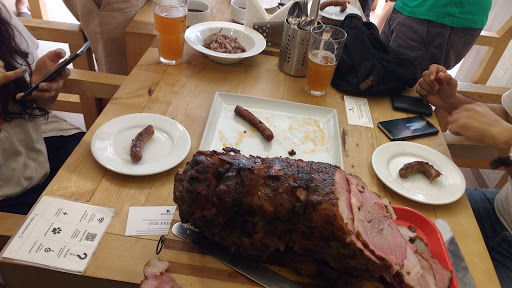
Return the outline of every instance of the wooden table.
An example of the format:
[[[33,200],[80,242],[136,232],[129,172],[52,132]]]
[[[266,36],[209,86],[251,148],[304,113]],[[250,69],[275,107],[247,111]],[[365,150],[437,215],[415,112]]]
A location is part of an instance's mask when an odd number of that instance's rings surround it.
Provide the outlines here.
[[[134,17],[125,30],[125,36],[127,57],[128,71],[132,71],[135,66],[149,47],[156,37],[156,31],[154,27],[154,21],[152,7],[152,1],[148,0],[145,4]],[[223,21],[232,22],[230,15],[230,0],[202,0],[210,5],[211,11],[211,15],[209,21]],[[352,1],[350,4],[357,8],[364,19],[364,14],[358,1]],[[279,2],[287,3],[292,0],[283,0]]]
[[[435,206],[421,204],[407,199],[390,190],[379,180],[371,167],[371,155],[377,147],[389,141],[379,129],[348,125],[343,97],[338,91],[330,87],[326,96],[314,97],[304,92],[305,78],[291,77],[277,70],[277,57],[261,54],[232,65],[216,64],[186,45],[183,64],[168,67],[159,62],[157,49],[153,47],[148,50],[43,194],[50,195],[116,208],[115,216],[88,267],[84,275],[80,276],[4,261],[0,262],[0,270],[9,288],[26,287],[136,287],[143,278],[143,266],[155,253],[158,236],[124,237],[129,206],[149,206],[172,205],[173,177],[178,168],[182,168],[198,148],[215,92],[222,91],[329,107],[337,110],[341,136],[344,167],[346,171],[360,176],[371,190],[387,197],[393,205],[407,206],[423,213],[431,219],[442,218],[448,222],[453,230],[474,279],[478,287],[500,287],[496,275],[466,196],[449,205]],[[155,175],[140,177],[127,176],[108,171],[93,158],[90,147],[91,139],[96,130],[107,121],[122,115],[140,112],[153,113],[172,117],[187,129],[192,139],[192,147],[185,161],[171,170]],[[176,237],[170,232],[160,258],[170,261],[175,277],[184,287],[258,287],[256,283],[214,259],[202,253]],[[375,128],[378,121],[408,116],[391,108],[390,98],[368,98]],[[431,147],[450,157],[442,134],[413,141]],[[310,280],[298,276],[286,269],[275,268],[290,279],[306,282]],[[437,125],[437,120],[432,116],[429,120]],[[173,222],[180,221],[177,213]]]

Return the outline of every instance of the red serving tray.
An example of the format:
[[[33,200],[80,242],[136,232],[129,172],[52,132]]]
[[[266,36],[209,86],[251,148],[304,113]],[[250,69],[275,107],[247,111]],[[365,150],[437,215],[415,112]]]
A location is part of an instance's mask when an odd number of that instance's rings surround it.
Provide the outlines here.
[[[452,279],[450,288],[459,288],[459,287],[449,255],[440,231],[431,220],[422,214],[412,209],[405,207],[392,205],[392,206],[396,216],[395,224],[407,227],[410,225],[417,227],[416,233],[427,243],[434,257],[448,270],[452,271]]]

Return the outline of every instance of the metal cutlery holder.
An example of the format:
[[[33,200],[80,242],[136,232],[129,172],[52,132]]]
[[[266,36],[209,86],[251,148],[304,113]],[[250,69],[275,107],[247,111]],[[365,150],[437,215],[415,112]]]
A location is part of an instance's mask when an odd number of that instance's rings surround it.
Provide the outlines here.
[[[310,31],[301,30],[293,27],[285,19],[284,23],[284,27],[280,47],[278,67],[281,71],[289,75],[302,77],[306,76],[308,61],[308,50],[310,42]]]

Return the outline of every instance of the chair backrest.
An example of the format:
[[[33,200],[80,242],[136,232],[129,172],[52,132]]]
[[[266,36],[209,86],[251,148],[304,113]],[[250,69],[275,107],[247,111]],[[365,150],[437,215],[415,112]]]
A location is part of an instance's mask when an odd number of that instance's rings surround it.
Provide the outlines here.
[[[62,43],[68,44],[70,52],[73,55],[78,51],[87,40],[87,39],[79,24],[37,19],[24,18],[18,17],[18,19],[36,39],[46,41]],[[73,62],[73,67],[78,69],[95,71],[93,56],[91,49],[88,49],[83,55]]]
[[[512,18],[511,16],[496,33],[483,31],[476,41],[475,45],[484,46],[488,47],[488,48],[479,66],[472,77],[471,83],[482,84],[486,84],[488,81],[510,42],[512,38]]]
[[[91,49],[89,49],[73,63],[72,75],[65,81],[58,99],[51,108],[52,110],[79,113],[83,114],[86,129],[89,129],[100,114],[106,101],[101,101],[104,99],[110,99],[115,93],[126,77],[126,76],[95,72],[95,68]],[[76,53],[87,40],[79,24],[36,19],[18,18],[20,21],[36,39],[41,40],[68,44],[71,54]]]

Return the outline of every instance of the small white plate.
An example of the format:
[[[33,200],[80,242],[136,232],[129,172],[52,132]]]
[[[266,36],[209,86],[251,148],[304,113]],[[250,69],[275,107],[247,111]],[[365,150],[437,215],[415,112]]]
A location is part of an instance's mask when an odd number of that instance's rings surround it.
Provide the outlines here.
[[[464,194],[466,186],[465,179],[459,168],[446,156],[435,150],[423,145],[411,142],[389,142],[378,147],[374,152],[372,156],[372,166],[379,179],[392,190],[409,199],[422,203],[439,205],[446,204],[456,201]],[[425,161],[431,164],[443,174],[431,183],[423,173],[417,173],[412,175],[407,178],[401,178],[398,174],[399,169],[405,164],[414,161]]]
[[[342,20],[346,17],[345,16],[351,13],[353,13],[361,16],[361,13],[353,6],[349,4],[347,4],[347,8],[344,12],[340,12],[340,7],[338,6],[330,6],[326,8],[323,10],[319,11],[319,15],[320,15],[327,18],[337,20]],[[311,2],[309,6],[310,8],[311,6]],[[323,2],[328,0],[323,0],[325,1],[320,1]]]
[[[113,119],[103,125],[97,130],[92,139],[91,148],[93,155],[98,162],[106,168],[117,173],[128,175],[139,175],[137,176],[156,174],[172,168],[179,164],[185,158],[189,151],[191,146],[191,142],[189,134],[185,128],[179,123],[172,119],[161,115],[144,113],[138,113],[121,116]],[[149,125],[153,125],[155,132],[154,136],[146,143],[143,152],[143,159],[139,162],[133,162],[130,158],[130,148],[132,139],[143,129]]]

